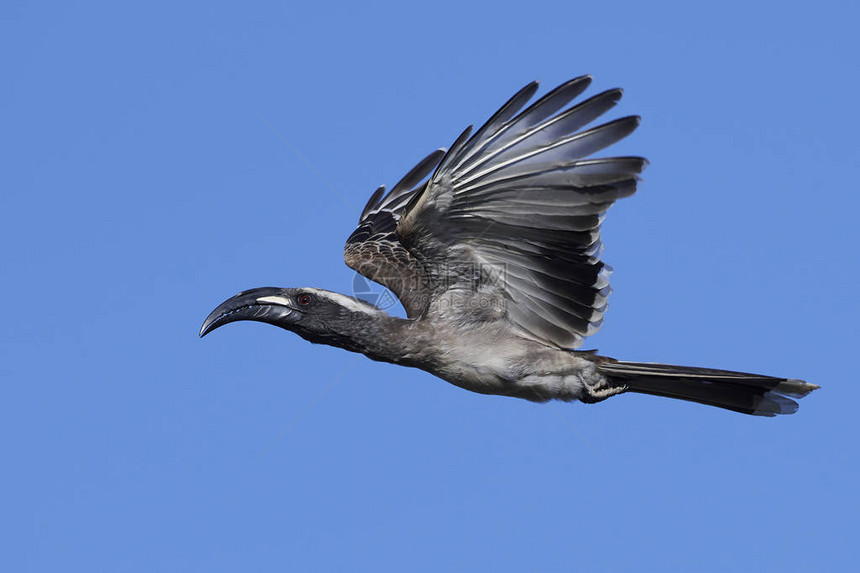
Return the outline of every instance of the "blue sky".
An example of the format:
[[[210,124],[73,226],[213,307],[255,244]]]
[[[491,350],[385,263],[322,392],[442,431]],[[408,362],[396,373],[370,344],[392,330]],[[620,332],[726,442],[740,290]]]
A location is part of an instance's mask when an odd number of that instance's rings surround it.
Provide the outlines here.
[[[538,2],[482,7],[459,1],[416,4],[161,3],[13,2],[0,8],[0,200],[4,319],[0,328],[0,446],[3,458],[0,528],[7,571],[469,571],[844,570],[853,550],[858,510],[857,405],[858,231],[857,7],[826,1],[792,7],[783,3]],[[212,307],[239,290],[259,285],[312,286],[349,292],[354,274],[342,264],[342,245],[368,195],[381,183],[392,184],[429,150],[450,144],[466,124],[482,122],[521,85],[540,78],[545,89],[583,72],[595,75],[592,91],[623,85],[626,94],[616,114],[641,114],[643,126],[615,150],[651,160],[638,194],[613,207],[604,225],[605,259],[616,268],[611,306],[602,331],[585,343],[618,358],[707,366],[803,378],[822,386],[794,416],[768,420],[654,397],[627,395],[596,405],[540,405],[467,393],[424,373],[375,362],[255,323],[235,323],[199,341],[196,330]]]

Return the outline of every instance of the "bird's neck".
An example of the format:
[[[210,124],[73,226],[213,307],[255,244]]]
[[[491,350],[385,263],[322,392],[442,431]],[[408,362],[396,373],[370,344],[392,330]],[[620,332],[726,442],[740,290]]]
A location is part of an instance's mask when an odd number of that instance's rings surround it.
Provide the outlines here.
[[[305,336],[312,342],[325,344],[364,354],[374,360],[399,364],[412,365],[416,356],[430,350],[426,342],[422,326],[418,321],[401,318],[389,315],[382,310],[377,313],[352,313],[347,320],[339,321],[326,332]]]

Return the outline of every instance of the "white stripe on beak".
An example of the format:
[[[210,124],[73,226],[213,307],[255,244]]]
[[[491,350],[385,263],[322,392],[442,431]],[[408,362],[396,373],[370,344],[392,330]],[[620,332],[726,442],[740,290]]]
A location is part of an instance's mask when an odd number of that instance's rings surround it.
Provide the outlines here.
[[[273,295],[271,296],[267,296],[256,299],[256,303],[267,304],[272,304],[285,307],[292,308],[290,302],[288,298],[281,296]]]

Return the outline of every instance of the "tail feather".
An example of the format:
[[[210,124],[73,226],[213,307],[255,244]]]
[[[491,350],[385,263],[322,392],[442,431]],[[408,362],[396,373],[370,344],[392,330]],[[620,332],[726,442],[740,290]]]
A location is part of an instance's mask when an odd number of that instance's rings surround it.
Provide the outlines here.
[[[792,414],[798,410],[798,404],[794,399],[802,398],[820,387],[799,380],[712,369],[648,363],[626,362],[609,360],[600,364],[600,370],[615,382],[625,385],[628,391],[691,401],[753,415],[769,416]]]

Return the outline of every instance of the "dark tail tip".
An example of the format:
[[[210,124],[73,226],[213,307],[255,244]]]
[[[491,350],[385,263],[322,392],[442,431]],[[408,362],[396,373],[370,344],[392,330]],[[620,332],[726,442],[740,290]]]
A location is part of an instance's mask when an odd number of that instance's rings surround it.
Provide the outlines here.
[[[769,417],[794,414],[798,408],[796,400],[804,397],[820,387],[797,379],[787,379],[737,372],[659,364],[620,362],[607,362],[600,365],[601,371],[613,378],[633,392],[667,397],[700,403],[752,415]]]

